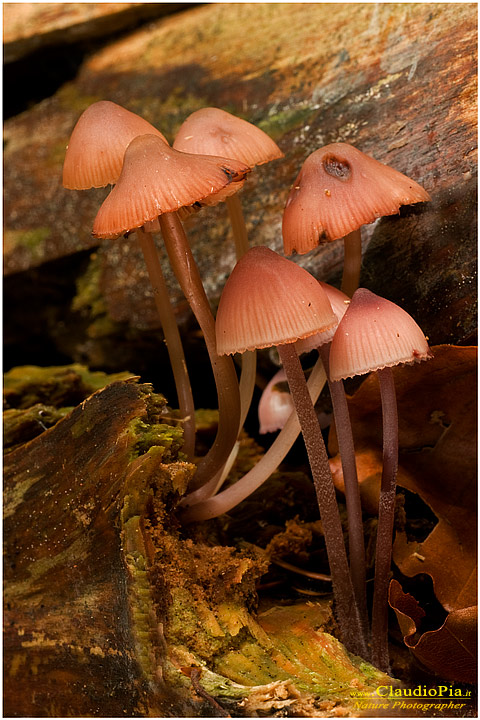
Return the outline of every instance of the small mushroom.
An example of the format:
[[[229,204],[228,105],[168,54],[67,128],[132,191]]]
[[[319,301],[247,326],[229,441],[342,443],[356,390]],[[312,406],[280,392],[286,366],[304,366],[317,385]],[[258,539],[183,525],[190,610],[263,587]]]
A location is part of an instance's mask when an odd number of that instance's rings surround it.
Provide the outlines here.
[[[350,570],[365,637],[369,636],[369,625],[366,595],[366,563],[361,501],[357,473],[353,438],[349,414],[342,381],[332,381],[329,377],[329,358],[331,343],[337,328],[335,327],[328,331],[297,341],[296,345],[298,354],[317,349],[326,371],[333,409],[344,478],[348,525]],[[326,283],[321,282],[339,323],[345,314],[350,303],[350,299],[346,294]]]
[[[79,190],[102,187],[116,183],[121,172],[125,151],[128,145],[136,136],[148,133],[156,135],[168,145],[167,141],[161,132],[143,118],[115,103],[104,100],[92,104],[82,113],[73,130],[67,148],[63,168],[63,184],[66,188]]]
[[[110,101],[100,101],[91,105],[82,113],[73,130],[66,153],[63,169],[63,185],[69,189],[87,189],[116,183],[121,173],[126,148],[135,137],[147,133],[155,135],[168,146],[163,134],[141,117]],[[189,459],[193,458],[195,439],[195,407],[181,339],[152,234],[157,228],[146,223],[135,231],[143,254],[163,332],[171,365],[178,397],[180,415],[184,424],[184,451]]]
[[[285,254],[307,253],[321,243],[343,238],[345,248],[343,277],[341,289],[349,296],[358,288],[361,262],[361,226],[373,222],[380,217],[398,213],[401,206],[430,200],[430,196],[419,184],[392,168],[379,162],[347,143],[333,143],[316,150],[305,161],[288,196],[284,212],[282,228]]]
[[[391,367],[400,364],[412,364],[432,357],[426,338],[414,319],[400,307],[361,287],[354,294],[347,310],[336,331],[330,350],[330,378],[335,381],[376,371],[379,380],[383,415],[383,462],[376,547],[374,592],[372,616],[372,662],[382,671],[389,672],[388,635],[388,611],[387,596],[390,573],[398,456],[398,422],[395,389]]]
[[[251,169],[258,165],[283,157],[283,153],[274,141],[258,127],[219,108],[209,107],[195,111],[187,118],[178,130],[173,146],[180,151],[226,157],[242,161]],[[239,196],[236,192],[227,196],[225,200],[231,223],[238,261],[249,248],[246,225]],[[242,358],[242,368],[240,380],[241,417],[240,428],[242,428],[250,407],[255,385],[256,371],[256,352],[248,352]]]
[[[259,433],[263,434],[275,432],[283,428],[294,408],[290,393],[284,386],[287,380],[284,369],[280,369],[270,380],[262,392],[258,406]]]
[[[195,111],[187,118],[178,130],[173,147],[183,152],[205,154],[235,159],[243,162],[252,169],[256,166],[283,157],[283,153],[274,141],[258,127],[219,108],[209,107]],[[238,259],[249,249],[248,240],[244,217],[238,195],[234,193],[225,199],[232,226]]]
[[[337,321],[327,297],[320,285],[307,271],[264,246],[250,249],[238,262],[226,284],[220,300],[217,316],[217,349],[219,354],[232,354],[249,350],[276,346],[286,374],[292,398],[301,426],[309,459],[320,512],[329,562],[339,624],[345,644],[353,652],[365,656],[366,648],[352,586],[334,486],[321,431],[295,346],[297,340],[328,329],[335,325]],[[195,515],[196,506],[192,506],[190,518]]]
[[[199,272],[181,222],[176,213],[179,209],[193,205],[237,182],[241,182],[250,169],[241,162],[224,158],[184,153],[171,148],[155,135],[148,134],[134,138],[126,150],[122,172],[117,183],[100,208],[94,223],[93,232],[98,237],[115,237],[129,230],[138,228],[158,218],[170,262],[184,294],[202,330],[211,362],[217,388],[219,408],[219,422],[217,436],[207,455],[198,463],[194,488],[211,480],[224,466],[237,439],[240,416],[240,403],[237,376],[231,358],[219,357],[216,350],[215,323]]]

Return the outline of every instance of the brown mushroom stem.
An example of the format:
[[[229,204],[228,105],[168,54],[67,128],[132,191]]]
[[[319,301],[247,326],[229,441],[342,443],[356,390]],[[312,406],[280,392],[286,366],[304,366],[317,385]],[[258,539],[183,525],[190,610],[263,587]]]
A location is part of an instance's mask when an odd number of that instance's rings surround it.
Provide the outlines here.
[[[193,459],[195,443],[195,410],[192,392],[181,339],[156,248],[152,234],[147,232],[142,228],[137,228],[136,233],[145,261],[151,285],[153,289],[155,305],[159,314],[172,369],[178,397],[180,414],[183,420],[184,438],[184,444],[183,449],[189,461]]]
[[[249,250],[248,236],[243,212],[238,192],[226,198],[225,200],[232,228],[235,243],[237,260],[239,259]]]
[[[338,620],[345,646],[352,652],[366,658],[367,648],[362,630],[362,626],[350,575],[341,522],[329,462],[317,416],[309,394],[304,375],[295,346],[291,343],[276,346],[286,374],[292,399],[299,419],[309,460],[320,512],[329,563]]]
[[[242,428],[245,422],[251,403],[255,386],[256,378],[256,351],[247,351],[242,354],[242,364],[239,384],[240,394],[241,410],[240,429]]]
[[[329,378],[328,382],[334,412],[335,424],[341,459],[344,481],[348,523],[350,569],[352,580],[365,638],[369,637],[369,625],[366,596],[366,571],[364,539],[361,501],[357,473],[353,436],[347,403],[342,380],[332,382]],[[328,377],[329,377],[329,356],[331,343],[326,343],[318,348],[323,363]]]
[[[292,412],[283,428],[264,456],[237,482],[225,490],[210,498],[213,490],[209,493],[206,486],[184,497],[181,504],[187,508],[182,514],[182,523],[207,520],[224,514],[248,497],[265,482],[281,463],[297,438],[300,431],[300,425],[296,412]],[[323,365],[319,358],[312,371],[308,381],[308,388],[312,402],[315,403],[326,382],[326,377]]]
[[[359,285],[361,266],[362,253],[361,236],[361,230],[360,228],[351,232],[344,237],[344,263],[341,290],[351,298],[354,292],[358,289]]]
[[[388,631],[388,588],[390,579],[396,488],[396,480],[398,465],[398,420],[396,396],[392,369],[388,367],[377,371],[379,377],[382,408],[383,438],[383,465],[379,505],[376,547],[374,589],[372,615],[372,663],[383,672],[389,672]]]
[[[226,204],[232,228],[236,251],[237,261],[248,251],[249,247],[248,237],[245,220],[238,192],[226,198]],[[241,412],[242,416],[240,426],[242,428],[250,407],[255,385],[256,371],[256,351],[251,351],[242,355],[242,360],[240,382],[240,394],[242,410]]]
[[[199,463],[194,478],[193,489],[198,488],[214,476],[224,466],[237,439],[240,425],[240,401],[238,381],[232,358],[228,356],[218,356],[216,349],[215,323],[208,300],[204,290],[200,275],[181,222],[176,213],[167,213],[158,216],[166,248],[173,271],[203,333],[215,380],[218,397],[219,420],[216,438],[208,453]]]

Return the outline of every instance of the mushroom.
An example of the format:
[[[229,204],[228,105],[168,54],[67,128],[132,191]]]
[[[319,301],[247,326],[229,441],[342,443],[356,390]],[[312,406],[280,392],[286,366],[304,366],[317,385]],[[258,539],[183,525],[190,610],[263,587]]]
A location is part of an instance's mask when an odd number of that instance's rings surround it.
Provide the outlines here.
[[[350,650],[365,657],[366,649],[350,576],[342,529],[331,472],[322,435],[295,346],[297,340],[328,329],[337,322],[327,297],[319,284],[307,271],[265,247],[250,248],[237,263],[223,290],[217,313],[217,350],[220,355],[229,355],[276,345],[286,374],[292,398],[300,423],[309,459],[320,512],[329,562],[338,619],[344,642]],[[190,511],[195,513],[195,505]]]
[[[103,100],[92,104],[82,113],[73,130],[67,148],[63,168],[63,184],[65,188],[78,190],[101,187],[116,183],[121,172],[125,150],[134,137],[148,133],[156,135],[168,145],[167,141],[161,132],[143,118],[112,102]]]
[[[426,338],[414,319],[400,307],[361,287],[354,294],[347,310],[337,329],[330,348],[330,378],[335,381],[376,371],[379,381],[382,405],[383,425],[383,467],[381,483],[376,549],[374,591],[372,615],[372,663],[384,671],[389,672],[388,637],[388,611],[387,596],[390,574],[398,457],[398,424],[396,400],[392,366],[404,363],[412,364],[432,357]]]
[[[263,391],[258,406],[259,433],[263,434],[275,432],[283,428],[294,408],[290,393],[282,387],[286,382],[286,377],[284,369],[280,369],[269,381]]]
[[[168,146],[162,133],[141,117],[110,101],[99,101],[89,106],[82,114],[76,124],[69,141],[63,167],[63,185],[69,189],[87,189],[116,183],[121,172],[126,148],[136,136],[148,133],[155,135]],[[183,421],[184,433],[184,451],[188,459],[192,459],[195,441],[195,407],[181,339],[152,234],[155,228],[137,227],[136,234],[143,254],[154,296],[154,300],[160,319],[177,391],[180,415]]]
[[[260,128],[219,108],[209,107],[195,111],[187,118],[178,130],[173,147],[184,152],[212,155],[235,159],[243,162],[252,169],[256,166],[284,156],[277,144]],[[248,240],[244,217],[238,195],[234,194],[225,199],[232,226],[238,260],[249,249]]]
[[[369,636],[369,626],[366,595],[366,572],[365,549],[361,501],[357,473],[353,437],[348,409],[342,381],[332,381],[329,377],[329,357],[331,344],[337,328],[335,327],[328,331],[297,341],[296,346],[298,354],[317,349],[326,372],[333,409],[344,478],[348,525],[350,572],[365,636]],[[320,282],[331,304],[339,323],[345,314],[350,303],[348,296],[336,288],[326,283]]]
[[[242,161],[252,169],[256,166],[283,157],[283,153],[272,139],[258,127],[219,108],[209,107],[195,111],[187,118],[178,130],[173,147],[184,152],[217,155]],[[249,248],[246,226],[239,196],[236,192],[228,196],[225,200],[232,227],[236,250],[236,256],[239,260]],[[240,428],[243,426],[251,404],[256,378],[256,352],[249,352],[242,357],[242,369],[240,379],[241,416]]]
[[[102,205],[95,220],[93,230],[95,236],[104,238],[115,237],[129,230],[138,228],[158,218],[170,262],[184,294],[202,330],[211,362],[217,388],[219,408],[219,426],[214,444],[198,465],[195,477],[196,485],[201,485],[222,470],[236,441],[239,428],[240,406],[237,375],[231,358],[219,357],[215,344],[215,323],[194,258],[176,211],[222,191],[229,185],[242,181],[249,168],[240,162],[223,158],[183,153],[171,148],[155,135],[148,134],[134,138],[126,150],[122,171],[117,183]]]
[[[349,144],[343,143],[333,143],[316,150],[305,161],[288,196],[284,212],[282,227],[285,254],[299,253],[304,254],[315,248],[320,243],[344,237],[344,268],[341,289],[350,297],[357,288],[359,283],[361,261],[361,226],[373,222],[379,217],[398,213],[401,206],[430,200],[429,194],[417,183],[394,169],[375,160]]]

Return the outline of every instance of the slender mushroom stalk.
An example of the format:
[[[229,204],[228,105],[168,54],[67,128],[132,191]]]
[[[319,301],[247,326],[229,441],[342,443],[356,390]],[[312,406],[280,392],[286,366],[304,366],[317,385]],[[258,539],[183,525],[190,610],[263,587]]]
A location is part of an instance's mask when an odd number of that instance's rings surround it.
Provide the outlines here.
[[[342,280],[341,285],[341,289],[347,296],[351,297],[355,291],[359,286],[362,254],[361,231],[359,228],[347,234],[344,238],[344,260]]]
[[[288,196],[283,217],[282,228],[285,254],[306,253],[324,242],[329,242],[344,237],[345,261],[341,290],[351,297],[358,286],[361,264],[361,226],[373,222],[380,217],[398,213],[401,206],[430,200],[430,196],[419,184],[397,171],[379,162],[346,143],[333,143],[317,150],[307,158]]]
[[[350,572],[365,637],[370,636],[366,594],[366,569],[364,536],[361,501],[357,474],[353,436],[347,404],[342,381],[333,381],[328,379],[329,389],[333,407],[338,442],[343,472],[347,510],[349,545]],[[329,358],[331,342],[319,347],[319,353],[329,378]]]
[[[421,330],[410,315],[393,303],[362,288],[356,291],[346,312],[338,327],[332,342],[330,353],[330,376],[333,381],[376,371],[380,382],[383,419],[383,467],[380,494],[375,563],[375,576],[372,621],[372,662],[381,670],[389,673],[388,638],[388,612],[387,593],[390,577],[390,573],[398,455],[398,425],[395,394],[391,366],[403,363],[410,364],[433,357],[426,340]]]
[[[151,285],[154,292],[154,300],[160,318],[174,378],[178,397],[180,415],[183,421],[184,439],[183,451],[189,460],[193,460],[195,445],[195,407],[181,339],[175,316],[159,259],[158,253],[151,233],[145,232],[144,228],[137,228],[136,233],[145,261]]]
[[[225,356],[219,356],[216,349],[215,322],[198,270],[181,222],[175,213],[164,213],[159,218],[160,224],[166,248],[172,268],[202,331],[212,367],[217,389],[219,417],[218,431],[214,443],[205,457],[198,463],[192,487],[194,489],[209,481],[220,473],[235,445],[239,431],[241,413],[238,381],[232,358]]]
[[[237,264],[224,288],[217,313],[217,349],[220,354],[229,354],[276,345],[283,363],[304,437],[317,496],[329,561],[338,620],[344,643],[351,651],[366,657],[367,651],[350,576],[341,523],[329,464],[320,428],[294,343],[299,339],[326,330],[335,325],[337,321],[327,297],[320,285],[309,273],[290,261],[263,247],[257,247],[249,250]]]
[[[365,658],[367,657],[367,644],[365,636],[365,630],[361,625],[360,611],[355,598],[344,545],[343,535],[329,463],[317,417],[306,388],[305,380],[298,355],[293,344],[282,344],[277,347],[287,378],[295,407],[300,423],[308,455],[323,527],[337,611],[341,626],[345,634],[344,642],[349,649]]]
[[[126,148],[135,137],[148,133],[156,135],[167,145],[167,141],[161,132],[141,117],[110,101],[100,101],[89,106],[80,117],[72,133],[66,153],[63,169],[63,185],[70,189],[87,189],[116,183],[121,173]],[[193,397],[181,339],[156,249],[151,234],[144,228],[137,228],[136,235],[142,250],[154,296],[155,304],[159,315],[173,373],[184,431],[184,452],[189,460],[193,459],[195,439],[195,413]]]
[[[328,378],[328,384],[333,407],[337,435],[343,471],[348,524],[350,571],[365,638],[369,638],[369,625],[366,596],[366,573],[365,550],[361,502],[356,466],[354,446],[350,418],[342,381],[332,381],[329,376],[329,358],[331,345],[335,332],[329,331],[306,338],[295,343],[299,354],[316,348],[320,355]],[[345,293],[326,283],[319,281],[327,296],[339,323],[345,314],[350,303],[350,299]]]
[[[184,523],[208,520],[226,513],[248,497],[264,483],[282,462],[293,445],[300,432],[300,426],[297,414],[292,411],[277,437],[268,450],[249,472],[231,486],[215,495],[211,496],[215,490],[213,484],[209,489],[202,488],[185,496],[180,504],[187,509],[182,513],[182,519]],[[326,377],[323,365],[319,358],[312,370],[308,382],[309,393],[313,404],[315,404],[326,382]]]
[[[176,149],[184,152],[205,154],[235,159],[245,163],[250,169],[282,157],[283,153],[274,141],[258,127],[219,108],[207,107],[194,112],[183,122],[178,131],[173,146]],[[236,251],[237,261],[247,252],[249,246],[247,229],[239,195],[236,193],[229,196],[225,200],[232,228]],[[252,351],[242,357],[242,367],[240,381],[241,420],[239,428],[242,428],[250,407],[255,385],[256,371],[256,353]]]
[[[211,362],[219,399],[219,423],[216,441],[199,464],[194,479],[197,485],[202,485],[222,470],[236,442],[239,427],[240,407],[238,380],[231,358],[219,358],[215,346],[215,324],[195,261],[176,211],[220,194],[224,196],[236,190],[235,185],[243,179],[249,168],[240,162],[223,158],[183,153],[168,147],[157,137],[147,134],[134,139],[126,150],[122,172],[117,183],[100,208],[94,223],[94,234],[99,237],[115,237],[129,229],[135,229],[158,218],[166,247],[174,272],[203,332]]]
[[[386,601],[390,579],[396,488],[396,481],[398,466],[398,420],[395,387],[391,367],[377,370],[380,386],[382,409],[383,439],[383,464],[379,504],[376,550],[374,590],[372,610],[372,662],[378,667],[388,672],[390,665],[388,647],[388,605]]]

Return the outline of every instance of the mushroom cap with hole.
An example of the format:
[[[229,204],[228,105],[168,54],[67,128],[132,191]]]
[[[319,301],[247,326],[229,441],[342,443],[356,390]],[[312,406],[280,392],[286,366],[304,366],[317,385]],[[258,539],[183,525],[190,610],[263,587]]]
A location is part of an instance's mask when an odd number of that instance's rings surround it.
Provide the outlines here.
[[[242,181],[249,168],[239,161],[216,157],[182,153],[166,145],[158,136],[148,134],[134,138],[125,152],[123,168],[117,183],[101,206],[94,222],[93,233],[96,237],[113,238],[153,220],[162,214],[175,211],[198,202],[230,185]]]
[[[138,135],[153,134],[162,139],[164,143],[169,144],[161,132],[141,117],[110,101],[100,101],[91,105],[83,112],[74,128],[67,147],[63,170],[63,184],[66,188],[79,190],[105,186],[116,183],[121,172],[125,151],[130,142]]]
[[[285,253],[289,255],[294,253],[305,254],[322,243],[344,237],[365,224],[371,223],[380,217],[398,213],[401,206],[430,200],[429,194],[417,183],[401,173],[365,154],[347,143],[333,143],[315,151],[305,161],[288,196],[283,216],[282,229]]]
[[[340,290],[326,283],[319,281],[329,300],[336,318],[339,323],[347,309],[350,302],[350,298]],[[327,343],[332,341],[337,326],[336,325],[326,331],[309,337],[296,342],[296,348],[299,355],[305,353],[309,352]]]
[[[335,333],[330,350],[330,376],[333,381],[367,373],[400,364],[412,364],[432,357],[425,335],[411,316],[404,310],[392,302],[379,296],[364,288],[360,288],[354,294],[346,312]]]
[[[173,147],[185,152],[215,155],[239,160],[252,167],[283,157],[283,153],[277,145],[266,133],[256,126],[221,109],[209,107],[194,112],[183,123],[177,133]]]
[[[337,321],[324,290],[312,275],[292,261],[283,257],[266,247],[255,247],[250,249],[238,262],[226,283],[219,304],[216,322],[217,352],[222,355],[286,344],[330,328]]]

